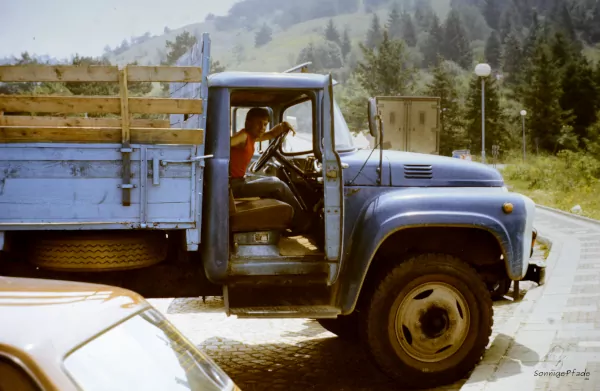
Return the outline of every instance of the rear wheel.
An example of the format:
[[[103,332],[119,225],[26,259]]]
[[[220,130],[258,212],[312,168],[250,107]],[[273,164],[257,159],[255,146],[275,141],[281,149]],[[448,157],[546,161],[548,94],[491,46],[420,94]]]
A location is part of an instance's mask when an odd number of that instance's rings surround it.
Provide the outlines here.
[[[475,270],[460,260],[447,255],[423,254],[395,267],[381,280],[365,309],[361,324],[361,333],[371,354],[381,369],[390,376],[410,388],[429,388],[449,384],[464,378],[481,359],[491,335],[493,320],[493,309],[489,291]]]

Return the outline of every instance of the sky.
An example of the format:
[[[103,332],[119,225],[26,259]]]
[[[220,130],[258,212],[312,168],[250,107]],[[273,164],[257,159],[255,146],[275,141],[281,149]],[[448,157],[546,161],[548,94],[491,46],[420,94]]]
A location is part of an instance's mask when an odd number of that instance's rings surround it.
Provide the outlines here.
[[[162,35],[165,26],[174,29],[193,23],[202,22],[207,14],[225,15],[229,9],[238,0],[7,0],[0,0],[0,57],[17,56],[24,51],[38,55],[48,55],[60,59],[69,58],[76,53],[86,56],[101,56],[105,46],[109,45],[113,48],[132,36],[139,36],[148,31],[153,35]]]

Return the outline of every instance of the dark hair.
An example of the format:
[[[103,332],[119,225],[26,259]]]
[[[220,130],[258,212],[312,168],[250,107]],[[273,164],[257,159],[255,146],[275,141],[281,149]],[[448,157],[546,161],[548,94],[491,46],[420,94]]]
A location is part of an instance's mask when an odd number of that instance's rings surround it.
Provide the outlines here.
[[[249,110],[246,116],[245,122],[245,126],[247,127],[248,121],[258,118],[265,118],[269,119],[270,118],[269,111],[263,108],[260,108],[256,107]]]

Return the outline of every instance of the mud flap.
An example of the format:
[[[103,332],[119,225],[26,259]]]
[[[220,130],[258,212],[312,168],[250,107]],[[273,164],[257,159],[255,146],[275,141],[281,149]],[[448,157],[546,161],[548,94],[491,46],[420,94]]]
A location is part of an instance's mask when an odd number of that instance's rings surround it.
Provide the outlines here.
[[[540,262],[538,263],[530,262],[525,276],[523,279],[525,281],[532,281],[536,283],[541,286],[545,284],[545,270],[546,266]]]

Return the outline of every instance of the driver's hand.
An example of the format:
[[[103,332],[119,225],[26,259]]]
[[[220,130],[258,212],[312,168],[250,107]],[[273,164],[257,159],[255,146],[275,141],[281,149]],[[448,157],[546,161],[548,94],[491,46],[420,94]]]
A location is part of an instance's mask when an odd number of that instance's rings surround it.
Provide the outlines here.
[[[293,136],[297,135],[293,127],[286,121],[282,122],[282,124],[284,128],[284,131],[288,131],[288,130],[292,132]]]

